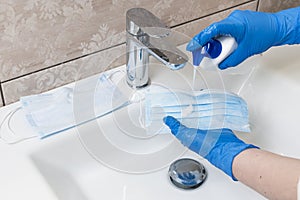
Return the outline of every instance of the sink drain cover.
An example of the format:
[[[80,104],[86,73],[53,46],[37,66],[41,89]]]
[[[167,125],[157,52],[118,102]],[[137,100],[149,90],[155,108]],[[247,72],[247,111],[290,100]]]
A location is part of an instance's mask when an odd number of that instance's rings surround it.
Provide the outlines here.
[[[200,186],[205,180],[207,176],[207,173],[204,166],[202,164],[195,160],[188,158],[184,158],[174,161],[171,165],[168,172],[171,182],[176,186],[183,189],[194,189]]]

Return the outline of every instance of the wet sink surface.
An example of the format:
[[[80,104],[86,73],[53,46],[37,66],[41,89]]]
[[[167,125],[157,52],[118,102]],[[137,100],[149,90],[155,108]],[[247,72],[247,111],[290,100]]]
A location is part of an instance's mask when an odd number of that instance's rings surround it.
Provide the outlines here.
[[[238,182],[234,182],[222,172],[211,165],[205,160],[199,156],[186,150],[171,134],[157,135],[148,137],[142,127],[136,122],[139,114],[140,106],[138,102],[102,118],[88,123],[66,132],[52,137],[37,150],[30,155],[35,165],[59,199],[71,200],[115,199],[128,199],[132,200],[145,199],[198,199],[199,197],[207,199],[217,199],[222,196],[226,196],[232,199],[263,199],[260,195]],[[183,157],[193,158],[204,164],[208,172],[207,180],[198,188],[194,190],[184,190],[176,188],[170,181],[168,175],[168,167],[173,161]],[[159,83],[174,89],[187,90],[191,89],[192,66],[188,66],[180,71],[172,71],[162,66],[150,66],[151,84]],[[119,86],[124,93],[130,96],[131,89],[127,86],[124,80],[120,79]],[[207,87],[207,82],[199,81],[197,85],[198,89]]]
[[[124,200],[153,199],[220,199],[225,197],[229,199],[265,199],[250,189],[238,182],[234,182],[222,172],[197,155],[188,151],[170,135],[157,135],[149,138],[136,123],[140,108],[140,104],[133,104],[107,116],[56,136],[52,138],[30,155],[33,162],[59,199],[68,200],[120,199]],[[299,148],[296,143],[300,137],[297,133],[300,115],[300,94],[300,67],[300,57],[291,52],[299,52],[300,46],[275,48],[263,55],[262,63],[251,72],[251,76],[213,75],[213,72],[199,72],[198,76],[203,78],[197,84],[197,89],[224,87],[228,90],[239,93],[247,102],[249,106],[250,118],[252,133],[237,133],[240,138],[266,149],[289,156],[300,157]],[[172,185],[168,177],[168,168],[171,162],[182,157],[190,157],[203,163],[208,172],[207,180],[198,188],[194,190],[185,190],[179,189]],[[180,71],[172,71],[162,66],[150,66],[151,82],[163,84],[169,87],[184,90],[190,90],[193,70],[192,66],[188,66]],[[126,94],[130,96],[130,90],[122,80],[118,84]]]

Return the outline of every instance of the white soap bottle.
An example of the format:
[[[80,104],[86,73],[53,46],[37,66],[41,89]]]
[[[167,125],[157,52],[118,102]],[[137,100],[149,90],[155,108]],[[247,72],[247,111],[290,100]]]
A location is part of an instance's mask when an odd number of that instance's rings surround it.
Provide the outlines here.
[[[202,54],[204,54],[204,58],[202,60],[200,65],[203,69],[208,70],[214,70],[218,69],[218,65],[225,59],[236,49],[238,45],[236,41],[233,37],[229,36],[222,36],[212,39],[206,44],[202,47]]]

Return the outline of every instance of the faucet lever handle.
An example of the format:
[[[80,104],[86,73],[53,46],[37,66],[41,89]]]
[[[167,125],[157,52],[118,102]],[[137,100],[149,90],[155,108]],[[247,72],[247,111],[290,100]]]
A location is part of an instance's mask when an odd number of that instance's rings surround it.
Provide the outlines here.
[[[128,10],[126,14],[126,31],[132,35],[137,36],[148,34],[151,37],[160,38],[168,36],[170,33],[170,29],[157,17],[147,10],[143,8],[133,8],[129,10]]]

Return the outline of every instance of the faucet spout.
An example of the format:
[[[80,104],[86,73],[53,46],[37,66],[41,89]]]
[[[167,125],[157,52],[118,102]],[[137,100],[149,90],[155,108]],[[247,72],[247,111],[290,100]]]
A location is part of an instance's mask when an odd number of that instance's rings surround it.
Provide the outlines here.
[[[185,66],[188,59],[186,55],[174,46],[172,41],[170,41],[169,36],[171,34],[171,30],[158,18],[150,12],[145,9],[141,8],[133,8],[128,10],[126,16],[126,57],[127,79],[127,83],[132,87],[137,88],[141,88],[149,84],[149,79],[148,75],[149,59],[150,54],[171,69],[175,70],[180,69]]]

